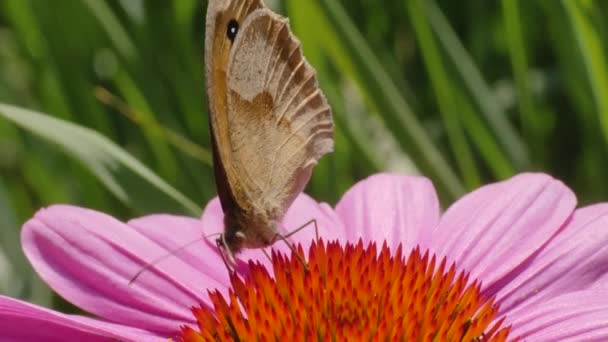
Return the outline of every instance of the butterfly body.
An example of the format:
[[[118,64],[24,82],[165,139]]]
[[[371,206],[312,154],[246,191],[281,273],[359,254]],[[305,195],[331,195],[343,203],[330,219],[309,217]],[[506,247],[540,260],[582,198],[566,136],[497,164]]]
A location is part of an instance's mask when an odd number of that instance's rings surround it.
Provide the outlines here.
[[[303,57],[300,44],[289,29],[288,20],[271,11],[259,0],[210,0],[208,6],[205,48],[207,86],[215,173],[218,192],[224,213],[224,231],[219,243],[231,256],[243,248],[256,248],[268,246],[277,240],[279,223],[292,203],[308,182],[313,168],[321,156],[333,150],[333,122],[330,108],[318,86],[314,70]]]

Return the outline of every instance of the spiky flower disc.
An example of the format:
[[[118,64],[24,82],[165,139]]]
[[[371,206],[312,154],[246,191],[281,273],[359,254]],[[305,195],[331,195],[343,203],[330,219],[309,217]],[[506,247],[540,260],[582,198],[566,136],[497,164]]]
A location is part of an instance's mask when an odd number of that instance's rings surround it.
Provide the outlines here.
[[[456,275],[455,264],[446,269],[445,258],[438,265],[435,256],[430,257],[427,251],[423,256],[419,249],[414,249],[405,261],[400,247],[393,256],[385,245],[378,254],[374,243],[365,248],[360,241],[357,245],[319,242],[312,244],[309,253],[308,269],[293,255],[289,258],[273,252],[274,279],[260,263],[250,262],[250,273],[244,280],[235,274],[231,278],[232,287],[227,301],[218,291],[210,293],[214,308],[202,307],[193,309],[200,332],[184,326],[181,337],[185,341],[260,341],[282,340],[357,341],[374,340],[431,341],[505,341],[510,328],[501,326],[504,319],[496,320],[498,306],[480,294],[480,284],[475,281],[470,282],[466,273]]]

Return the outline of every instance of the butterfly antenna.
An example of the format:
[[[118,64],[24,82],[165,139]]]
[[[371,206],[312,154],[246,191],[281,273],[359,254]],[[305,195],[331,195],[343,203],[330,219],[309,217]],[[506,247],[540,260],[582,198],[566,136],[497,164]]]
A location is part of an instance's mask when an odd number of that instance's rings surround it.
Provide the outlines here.
[[[200,237],[183,245],[178,247],[159,257],[153,260],[141,268],[130,280],[128,283],[130,287],[139,277],[143,273],[167,258],[176,254],[199,242],[204,239],[206,239],[212,236],[219,235],[222,233],[216,233]]]

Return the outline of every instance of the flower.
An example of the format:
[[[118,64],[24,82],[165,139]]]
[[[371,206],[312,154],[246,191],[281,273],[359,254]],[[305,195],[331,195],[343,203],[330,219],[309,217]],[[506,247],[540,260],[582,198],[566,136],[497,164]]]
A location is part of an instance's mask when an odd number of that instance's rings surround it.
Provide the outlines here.
[[[232,341],[275,340],[279,337],[284,340],[391,341],[397,339],[405,341],[470,341],[481,337],[489,341],[505,341],[510,327],[502,327],[503,319],[495,321],[498,307],[480,293],[480,283],[467,284],[468,278],[464,272],[456,277],[454,264],[446,270],[446,258],[437,264],[435,258],[430,258],[428,253],[422,256],[418,247],[412,250],[406,262],[401,256],[401,247],[393,256],[385,243],[378,255],[374,243],[365,249],[362,243],[340,245],[337,241],[326,246],[322,241],[311,245],[308,262],[304,264],[294,253],[289,260],[276,253],[272,257],[274,279],[263,265],[250,262],[250,275],[244,282],[237,274],[231,277],[232,290],[229,304],[217,290],[210,295],[214,308],[203,306],[192,310],[198,321],[199,331],[185,326],[181,336],[183,341]]]
[[[435,260],[434,267],[442,280],[454,265],[454,280],[464,274],[472,295],[487,300],[478,307],[496,311],[492,323],[509,329],[509,340],[608,340],[608,204],[599,204],[576,209],[576,197],[564,184],[544,174],[522,174],[505,181],[485,186],[463,197],[440,215],[438,200],[431,183],[424,178],[379,174],[360,182],[348,191],[334,209],[325,204],[319,204],[306,195],[299,196],[288,212],[283,223],[284,227],[296,227],[312,218],[317,220],[320,237],[333,243],[314,243],[314,229],[304,229],[291,237],[290,242],[303,245],[299,252],[311,251],[309,273],[299,272],[312,279],[315,271],[313,259],[318,261],[319,246],[336,255],[347,255],[349,248],[374,260],[374,246],[382,246],[377,255],[387,255],[399,266],[401,250],[405,264],[417,264],[411,260]],[[153,215],[123,223],[105,214],[72,206],[53,206],[40,211],[24,225],[22,236],[24,251],[38,273],[61,296],[98,318],[62,314],[6,297],[0,297],[0,335],[15,339],[76,340],[101,340],[165,341],[186,331],[199,332],[205,309],[221,318],[223,299],[243,298],[253,279],[260,279],[261,289],[271,289],[272,282],[284,284],[284,275],[272,267],[291,265],[295,274],[304,266],[295,259],[285,257],[290,250],[282,241],[275,243],[272,263],[260,250],[248,250],[238,256],[237,276],[230,277],[211,239],[184,249],[146,269],[132,284],[128,282],[144,265],[178,247],[222,229],[222,212],[216,198],[208,204],[201,220],[169,215]]]

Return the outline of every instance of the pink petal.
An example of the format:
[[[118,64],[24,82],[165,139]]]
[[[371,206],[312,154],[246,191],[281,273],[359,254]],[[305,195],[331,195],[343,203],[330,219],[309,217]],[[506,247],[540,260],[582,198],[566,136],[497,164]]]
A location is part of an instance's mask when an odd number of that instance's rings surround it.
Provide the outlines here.
[[[389,246],[394,250],[401,243],[406,251],[428,240],[428,235],[439,219],[439,203],[432,183],[427,178],[402,176],[394,174],[379,174],[370,177],[356,184],[345,194],[336,207],[336,211],[344,223],[348,240],[354,242],[361,238],[365,244],[374,241],[382,242],[386,240]]]
[[[145,331],[100,321],[80,316],[70,316],[7,297],[0,296],[0,340],[5,341],[109,341],[117,340],[124,341],[166,341],[168,337],[158,336]]]
[[[568,292],[573,292],[593,287],[597,282],[605,281],[608,276],[608,204],[600,204],[576,210],[570,221],[548,246],[535,257],[521,274],[507,284],[499,295],[499,299],[502,311],[507,311],[516,306],[525,305],[533,305]]]
[[[282,230],[283,234],[287,234],[295,229],[301,227],[312,219],[316,219],[319,237],[324,239],[325,241],[344,238],[345,231],[340,219],[328,205],[324,203],[318,203],[306,194],[301,194],[296,199],[288,210],[282,222]],[[223,214],[218,197],[208,203],[203,213],[202,220],[206,235],[223,232]],[[287,239],[293,244],[301,244],[305,251],[306,251],[315,237],[315,231],[313,223],[304,227]],[[269,267],[272,265],[260,249],[245,249],[236,256],[238,260],[242,260],[241,265],[248,260],[256,260]],[[273,244],[272,249],[291,255],[290,249],[283,241],[278,241]]]
[[[523,341],[608,341],[608,300],[608,291],[602,291],[584,291],[569,293],[546,302],[522,308],[516,312],[510,313],[507,317],[507,322],[511,323],[513,328],[510,337],[515,338],[519,337]]]
[[[134,283],[128,284],[134,275],[158,256],[165,255],[168,251],[135,229],[109,216],[95,211],[68,206],[53,206],[39,212],[25,224],[22,233],[22,242],[25,253],[40,276],[60,295],[81,308],[108,320],[144,329],[170,334],[178,330],[181,325],[194,322],[189,307],[207,302],[206,289],[215,282],[179,258],[167,258],[142,274]],[[165,227],[172,234],[181,234],[182,226]]]
[[[295,244],[302,244],[304,251],[308,249],[312,241],[316,239],[317,235],[325,241],[340,240],[345,239],[346,232],[341,220],[331,207],[325,203],[319,203],[306,194],[299,195],[287,212],[282,222],[282,230],[283,234],[294,233],[288,240]],[[319,232],[315,232],[314,224],[308,222],[315,219],[318,231]],[[283,242],[282,251],[289,251],[289,249]]]
[[[205,237],[213,234],[221,234],[224,230],[224,225],[223,220],[224,216],[219,199],[217,196],[208,203],[203,212],[201,219],[202,224],[204,231]],[[208,239],[212,241],[216,239]]]
[[[194,219],[187,217],[167,215],[152,215],[128,221],[129,225],[162,247],[166,251],[175,251],[169,254],[165,252],[159,257],[178,258],[188,264],[195,270],[206,276],[195,281],[200,282],[206,282],[206,284],[198,284],[212,290],[217,289],[224,292],[230,285],[228,273],[217,250],[214,240],[205,236],[205,226],[201,220]],[[179,233],[175,232],[168,234],[168,230],[172,231],[174,227],[179,227]]]
[[[576,204],[576,197],[564,184],[546,175],[540,174],[522,174],[505,181],[483,187],[465,196],[449,208],[433,233],[433,245],[437,254],[441,256],[447,256],[449,260],[456,261],[459,268],[469,271],[473,279],[481,279],[486,286],[494,286],[494,293],[507,282],[524,262],[540,250],[559,230],[572,213]]]

